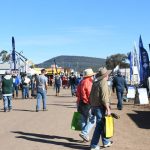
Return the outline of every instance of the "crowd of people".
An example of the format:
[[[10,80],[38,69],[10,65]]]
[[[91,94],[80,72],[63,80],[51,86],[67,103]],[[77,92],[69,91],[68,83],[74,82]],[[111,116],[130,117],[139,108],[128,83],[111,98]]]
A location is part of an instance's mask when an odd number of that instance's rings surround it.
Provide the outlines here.
[[[98,144],[101,136],[104,147],[110,147],[113,142],[108,138],[104,137],[104,119],[105,115],[111,115],[110,99],[111,93],[111,89],[114,93],[116,91],[118,102],[117,106],[118,110],[122,110],[123,108],[122,104],[124,89],[128,90],[126,80],[122,76],[120,71],[118,70],[116,75],[112,78],[109,77],[110,73],[105,67],[101,67],[97,73],[94,73],[91,68],[86,69],[78,76],[75,75],[74,72],[71,72],[70,76],[60,75],[56,73],[53,78],[53,85],[56,90],[56,96],[59,96],[60,92],[61,86],[64,88],[62,83],[64,82],[68,87],[71,91],[71,95],[77,97],[77,109],[81,114],[81,132],[79,135],[84,141],[89,142],[90,139],[89,134],[92,128],[95,126],[95,129],[92,138],[90,146],[92,150],[98,150],[101,148]],[[43,105],[42,107],[43,111],[47,111],[46,102],[47,98],[48,80],[46,76],[46,70],[42,69],[40,75],[33,75],[32,77],[28,77],[27,74],[23,74],[20,78],[18,75],[11,75],[11,71],[6,71],[4,75],[1,80],[2,96],[4,104],[4,112],[11,111],[12,109],[12,98],[18,97],[18,92],[21,88],[22,94],[22,99],[28,99],[30,96],[29,91],[31,88],[31,96],[37,100],[36,107],[36,112],[41,110],[40,104],[42,99]]]
[[[31,76],[24,73],[20,75],[16,74],[11,74],[11,71],[7,70],[5,73],[5,75],[1,76],[0,83],[0,96],[2,100],[3,98],[4,104],[4,112],[10,111],[12,108],[12,99],[14,98],[18,98],[18,96],[21,96],[22,99],[26,100],[30,98],[36,98],[37,100],[37,104],[36,109],[37,113],[40,109],[40,102],[42,98],[43,104],[43,110],[47,110],[46,107],[46,98],[48,83],[48,77],[45,69],[42,69],[40,75],[35,74]],[[78,84],[82,78],[82,74],[77,76],[74,72],[70,72],[72,73],[69,75],[60,74],[56,73],[53,76],[53,78],[51,86],[55,86],[54,87],[56,90],[56,96],[59,96],[61,88],[59,87],[63,87],[64,89],[69,88],[71,89],[71,94],[72,96],[76,96],[76,89]],[[21,91],[21,94],[18,93]]]

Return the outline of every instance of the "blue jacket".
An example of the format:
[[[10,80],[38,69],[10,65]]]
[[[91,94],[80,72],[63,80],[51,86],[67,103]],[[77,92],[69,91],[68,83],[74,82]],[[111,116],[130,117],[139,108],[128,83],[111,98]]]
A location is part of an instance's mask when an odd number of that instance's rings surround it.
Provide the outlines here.
[[[114,77],[113,82],[113,86],[112,87],[113,93],[115,88],[116,88],[116,91],[119,92],[123,92],[125,88],[127,92],[127,89],[128,91],[126,80],[120,75],[116,75],[118,76]]]

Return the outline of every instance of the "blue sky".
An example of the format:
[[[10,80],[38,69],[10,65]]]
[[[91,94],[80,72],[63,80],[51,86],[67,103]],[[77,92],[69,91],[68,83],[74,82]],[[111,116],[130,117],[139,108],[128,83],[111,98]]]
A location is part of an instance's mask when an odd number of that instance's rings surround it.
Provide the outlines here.
[[[68,55],[85,56],[101,58],[105,58],[113,54],[121,53],[126,54],[133,49],[134,41],[138,43],[139,36],[141,34],[144,46],[148,51],[148,45],[150,42],[150,27],[149,12],[150,0],[4,0],[0,2],[0,50],[5,49],[10,51],[12,48],[11,41],[11,37],[15,36],[16,48],[17,52],[23,51],[24,55],[35,63],[40,63],[54,57],[61,55]]]

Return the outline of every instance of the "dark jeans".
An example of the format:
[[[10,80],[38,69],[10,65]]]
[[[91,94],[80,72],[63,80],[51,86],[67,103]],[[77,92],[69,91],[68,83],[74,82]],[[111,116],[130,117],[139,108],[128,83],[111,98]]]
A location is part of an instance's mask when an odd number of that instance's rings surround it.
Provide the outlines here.
[[[104,137],[104,122],[105,112],[105,108],[101,107],[92,107],[92,113],[95,117],[96,115],[96,125],[93,135],[91,142],[91,146],[92,148],[96,148],[98,145],[100,139],[100,135],[102,137],[102,141],[103,145],[105,145],[109,143],[109,139],[105,138]]]
[[[91,107],[90,105],[85,103],[81,100],[80,99],[78,106],[78,112],[79,112],[86,118],[88,118],[89,111]]]
[[[71,92],[72,96],[75,94],[76,90],[76,85],[75,84],[71,84]]]
[[[40,88],[37,88],[37,103],[36,110],[40,110],[40,103],[42,99],[43,105],[43,110],[46,109],[46,101],[47,95],[46,97],[46,92],[45,88],[44,90]]]
[[[23,86],[22,93],[23,94],[22,97],[24,99],[29,98],[29,86]]]
[[[94,117],[91,113],[90,107],[91,108],[90,104],[86,104],[81,100],[80,99],[78,106],[78,112],[82,113],[81,114],[81,116],[82,124],[81,122],[82,128],[81,133],[85,135],[88,135],[95,123],[95,115]]]
[[[60,84],[55,84],[56,92],[57,93],[61,92],[60,91]]]
[[[18,97],[18,86],[17,85],[13,85],[13,98],[15,93],[16,93],[16,97]]]
[[[123,95],[123,90],[122,92],[120,91],[116,91],[118,102],[117,107],[120,111],[122,109],[122,105]]]

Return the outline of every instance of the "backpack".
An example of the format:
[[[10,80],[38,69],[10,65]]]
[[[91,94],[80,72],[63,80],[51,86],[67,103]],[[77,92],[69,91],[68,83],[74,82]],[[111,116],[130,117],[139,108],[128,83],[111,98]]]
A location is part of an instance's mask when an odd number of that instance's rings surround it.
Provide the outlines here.
[[[61,84],[61,80],[59,76],[56,76],[55,79],[55,84],[58,84],[56,85]]]
[[[90,102],[92,105],[92,100],[98,99],[100,95],[100,85],[99,81],[94,81],[96,82],[93,82],[92,88],[90,94]]]

